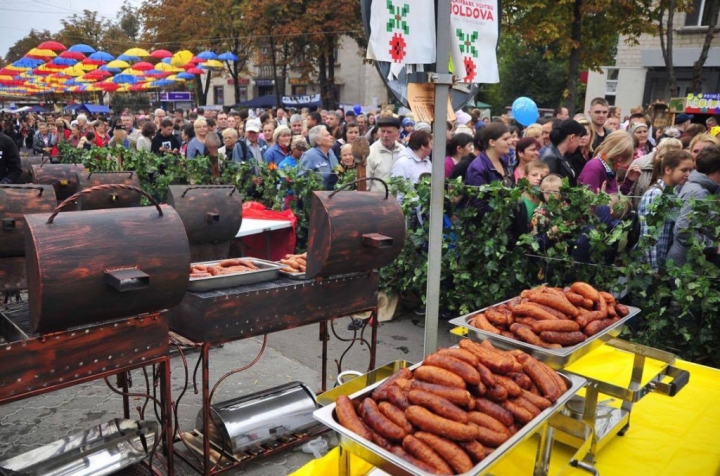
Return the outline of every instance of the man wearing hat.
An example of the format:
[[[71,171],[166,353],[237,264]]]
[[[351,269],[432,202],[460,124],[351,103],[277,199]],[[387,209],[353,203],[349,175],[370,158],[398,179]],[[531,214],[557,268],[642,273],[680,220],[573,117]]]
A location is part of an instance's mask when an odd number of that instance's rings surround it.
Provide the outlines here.
[[[390,179],[392,167],[399,157],[399,154],[405,149],[398,140],[401,124],[399,119],[391,116],[386,117],[380,117],[377,122],[379,140],[372,144],[367,160],[366,176],[381,179],[386,181]],[[384,190],[382,184],[372,181],[368,181],[368,191],[377,191]]]
[[[675,127],[684,132],[686,128],[690,125],[694,115],[681,113],[675,117]]]
[[[260,161],[264,160],[264,152],[268,149],[268,145],[266,141],[260,137],[260,133],[261,127],[259,121],[255,120],[247,120],[245,127],[245,133],[246,137],[245,142],[249,153],[256,161]]]

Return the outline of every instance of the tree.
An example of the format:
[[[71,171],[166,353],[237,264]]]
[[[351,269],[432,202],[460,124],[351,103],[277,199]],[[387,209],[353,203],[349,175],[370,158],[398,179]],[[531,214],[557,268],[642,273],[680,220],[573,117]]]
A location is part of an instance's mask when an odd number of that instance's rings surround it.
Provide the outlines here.
[[[13,44],[5,55],[5,60],[8,64],[18,60],[24,56],[29,50],[36,47],[42,42],[55,39],[53,35],[50,31],[46,30],[38,31],[40,30],[31,29],[30,33]]]
[[[551,2],[536,0],[507,0],[502,3],[507,22],[504,35],[515,35],[526,41],[528,45],[546,48],[544,57],[567,61],[566,105],[572,115],[575,111],[578,89],[580,69],[598,70],[613,60],[615,48],[619,35],[624,35],[627,43],[636,44],[639,35],[654,31],[652,23],[654,0],[559,0]]]
[[[720,7],[720,0],[706,0],[709,2],[708,17],[709,21],[703,45],[700,56],[697,61],[694,62],[693,71],[693,78],[692,83],[693,91],[696,95],[702,93],[702,69],[707,59],[708,54],[714,35],[715,28],[717,24]]]
[[[120,53],[137,45],[137,40],[128,34],[137,34],[131,25],[133,20],[126,18],[128,15],[132,15],[133,9],[126,4],[124,4],[125,12],[121,11],[118,23],[107,19],[101,21],[97,12],[84,10],[82,15],[75,14],[68,18],[60,20],[63,27],[57,35],[58,39],[67,46],[81,43],[86,44],[98,50]],[[125,21],[125,28],[120,24]]]

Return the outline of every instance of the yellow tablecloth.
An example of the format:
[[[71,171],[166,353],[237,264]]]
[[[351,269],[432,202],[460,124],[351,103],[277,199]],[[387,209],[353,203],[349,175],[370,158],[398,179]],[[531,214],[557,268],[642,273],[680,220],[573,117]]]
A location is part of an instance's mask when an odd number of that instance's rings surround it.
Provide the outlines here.
[[[596,467],[602,476],[626,476],[630,475],[653,476],[720,476],[720,370],[678,360],[674,366],[690,371],[690,382],[679,394],[672,398],[650,393],[635,405],[631,414],[630,427],[624,437],[616,437],[598,452]],[[620,385],[627,385],[630,379],[633,356],[604,345],[572,365],[569,370],[604,381]],[[537,440],[532,439],[513,451],[511,455],[490,471],[497,476],[531,475],[534,463]],[[313,461],[296,472],[293,476],[337,475],[338,453],[336,449],[320,460]],[[556,442],[552,454],[550,474],[557,474],[576,450]],[[372,466],[354,456],[353,461],[353,476],[366,474]],[[649,362],[646,366],[646,378],[656,374],[660,364]],[[588,476],[586,471],[572,469],[570,474]]]

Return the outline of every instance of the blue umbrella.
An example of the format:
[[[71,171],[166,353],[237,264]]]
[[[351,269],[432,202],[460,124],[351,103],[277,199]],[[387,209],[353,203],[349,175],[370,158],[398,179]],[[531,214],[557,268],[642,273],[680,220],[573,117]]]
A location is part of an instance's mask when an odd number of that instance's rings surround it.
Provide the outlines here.
[[[106,71],[115,74],[119,73],[123,70],[120,68],[113,68],[106,66],[108,65],[104,65],[98,68],[98,69],[102,71]]]
[[[174,81],[166,79],[161,79],[163,80],[157,80],[152,82],[151,85],[153,87],[162,87],[169,86],[174,84]]]
[[[214,52],[207,50],[206,50],[197,55],[197,57],[208,60],[215,59],[219,58],[218,57]]]
[[[237,61],[240,59],[236,55],[230,52],[226,52],[221,54],[217,57],[218,60],[227,61]]]
[[[134,84],[138,82],[138,78],[134,76],[127,74],[119,74],[113,77],[113,82],[119,84]]]
[[[78,44],[71,46],[68,50],[68,51],[73,52],[79,52],[85,54],[91,53],[95,53],[96,50],[92,47],[88,45],[84,44]]]
[[[78,63],[78,60],[67,58],[55,57],[52,62],[55,64],[68,66],[72,66]]]
[[[12,65],[19,68],[33,68],[45,62],[41,60],[29,58],[22,58],[19,60],[14,62]]]
[[[126,55],[125,56],[124,54],[119,56],[115,59],[128,62],[139,62],[140,58],[136,56]]]
[[[103,61],[107,62],[111,61],[115,59],[112,55],[106,52],[101,51],[97,51],[97,52],[91,54],[88,58],[92,60]]]
[[[182,72],[182,73],[177,74],[178,79],[191,80],[195,78],[195,75],[186,72]]]
[[[163,58],[161,61],[162,63],[171,64],[172,58],[170,57],[166,58]]]

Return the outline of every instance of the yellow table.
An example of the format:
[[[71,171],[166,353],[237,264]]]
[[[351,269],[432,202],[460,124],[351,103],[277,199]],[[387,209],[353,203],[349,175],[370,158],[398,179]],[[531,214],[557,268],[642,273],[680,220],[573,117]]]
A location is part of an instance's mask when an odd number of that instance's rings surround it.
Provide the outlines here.
[[[651,393],[634,405],[630,421],[630,427],[625,436],[612,439],[599,453],[595,467],[602,476],[626,476],[630,475],[653,476],[707,476],[720,475],[720,370],[678,360],[674,365],[691,373],[690,381],[674,398]],[[632,367],[633,356],[604,345],[571,365],[568,370],[620,385],[627,384]],[[492,475],[532,475],[537,447],[537,440],[533,438],[514,450],[513,454],[492,469]],[[332,475],[337,473],[338,453],[337,448],[321,459],[312,461],[296,472],[294,476]],[[558,474],[564,467],[566,475],[589,475],[580,469],[569,469],[565,466],[576,450],[556,441],[553,448],[549,475]],[[365,475],[372,467],[353,455],[352,474]],[[647,374],[657,373],[654,364],[646,365]]]

